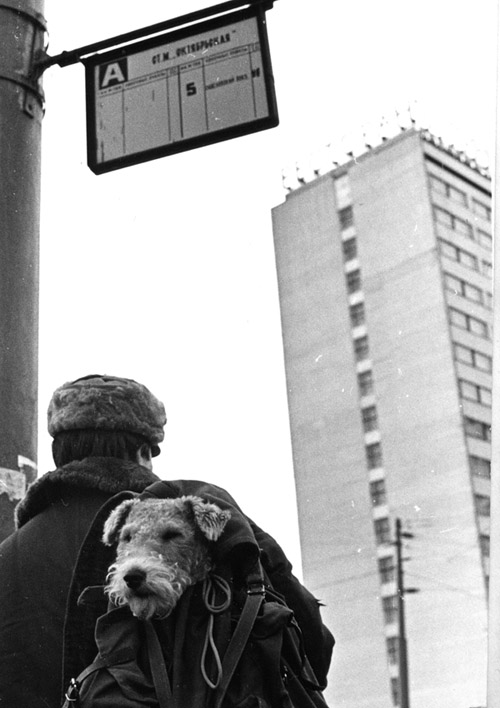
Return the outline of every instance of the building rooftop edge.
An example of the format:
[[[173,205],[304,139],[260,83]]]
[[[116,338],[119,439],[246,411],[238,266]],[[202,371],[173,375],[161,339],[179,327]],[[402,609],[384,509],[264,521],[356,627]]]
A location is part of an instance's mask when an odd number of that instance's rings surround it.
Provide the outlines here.
[[[443,139],[435,135],[429,129],[412,127],[400,127],[400,133],[390,137],[382,137],[379,143],[371,146],[364,135],[363,150],[350,150],[345,153],[346,160],[331,160],[332,167],[322,171],[320,167],[310,169],[309,173],[297,163],[295,167],[295,178],[292,185],[286,182],[290,179],[283,169],[282,176],[283,185],[287,192],[287,197],[292,193],[305,188],[323,178],[336,177],[347,171],[353,163],[357,163],[385,149],[396,142],[407,138],[411,135],[419,135],[421,140],[432,145],[453,159],[468,167],[483,178],[491,182],[491,175],[488,167],[481,166],[475,158],[468,156],[466,152],[450,144],[446,144]]]

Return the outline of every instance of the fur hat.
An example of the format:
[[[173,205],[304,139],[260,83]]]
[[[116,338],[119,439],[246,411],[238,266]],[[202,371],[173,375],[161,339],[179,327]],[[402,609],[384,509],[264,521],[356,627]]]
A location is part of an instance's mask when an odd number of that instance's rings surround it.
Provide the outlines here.
[[[166,421],[164,406],[145,386],[130,379],[108,376],[90,375],[62,385],[54,392],[48,408],[48,432],[53,438],[62,431],[87,429],[130,432],[141,435],[150,442],[153,456],[158,455],[160,451],[158,444],[163,440]]]

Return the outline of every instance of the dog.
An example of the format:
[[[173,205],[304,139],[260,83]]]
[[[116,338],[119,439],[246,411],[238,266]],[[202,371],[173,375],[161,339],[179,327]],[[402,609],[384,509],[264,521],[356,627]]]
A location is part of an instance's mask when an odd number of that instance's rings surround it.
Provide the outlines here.
[[[106,592],[115,605],[128,605],[133,615],[142,620],[167,617],[173,610],[187,587],[205,579],[212,568],[210,544],[219,538],[231,516],[230,512],[194,496],[185,496],[173,499],[135,499],[126,500],[116,507],[105,522],[102,541],[108,546],[118,543],[116,560],[108,569]]]

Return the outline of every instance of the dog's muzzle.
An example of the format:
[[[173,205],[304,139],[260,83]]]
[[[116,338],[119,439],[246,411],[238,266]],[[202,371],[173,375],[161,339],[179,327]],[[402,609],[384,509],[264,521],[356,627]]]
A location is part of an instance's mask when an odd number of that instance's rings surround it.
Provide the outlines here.
[[[138,570],[133,571],[129,572],[123,576],[123,580],[130,589],[135,591],[139,590],[141,586],[146,579],[146,573],[142,571]]]

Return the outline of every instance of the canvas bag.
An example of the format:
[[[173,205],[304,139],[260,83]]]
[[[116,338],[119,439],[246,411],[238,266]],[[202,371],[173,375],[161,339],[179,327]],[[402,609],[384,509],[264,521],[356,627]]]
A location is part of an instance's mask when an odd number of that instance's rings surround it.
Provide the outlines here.
[[[302,648],[299,628],[284,601],[268,587],[266,591],[254,574],[249,584],[242,612],[227,606],[218,618],[232,627],[228,645],[221,661],[219,677],[213,651],[210,662],[205,660],[205,671],[215,680],[207,681],[202,675],[203,651],[201,637],[194,647],[191,636],[185,647],[180,639],[178,650],[174,651],[174,666],[167,669],[157,631],[163,621],[143,622],[132,616],[127,607],[113,608],[98,619],[95,632],[99,653],[94,662],[72,681],[67,693],[64,708],[243,708],[325,708],[326,704]],[[195,589],[190,588],[182,598],[177,616],[169,623],[176,636],[187,637],[186,622],[193,604]],[[184,667],[175,665],[184,661],[186,648],[191,658]],[[205,626],[211,622],[208,611]],[[222,655],[216,646],[217,656]]]
[[[146,622],[137,620],[126,607],[109,609],[96,622],[95,637],[99,653],[94,662],[72,681],[66,693],[64,708],[133,708],[141,706],[159,708],[237,708],[326,708],[321,688],[305,655],[300,629],[283,596],[274,590],[253,551],[259,546],[249,544],[248,524],[243,516],[239,522],[235,514],[230,522],[237,530],[232,532],[237,545],[228,544],[223,555],[219,554],[214,575],[229,585],[230,603],[223,604],[215,589],[211,603],[201,601],[203,594],[202,584],[189,588],[181,599],[172,617],[161,621]],[[175,635],[171,664],[167,670],[158,635],[164,639]],[[232,584],[236,549],[239,569],[245,568],[244,583]],[[143,497],[160,496],[163,488],[156,482]],[[108,513],[113,504],[108,501],[105,505]],[[123,500],[123,494],[117,496],[117,503]],[[212,624],[211,635],[206,629]]]

